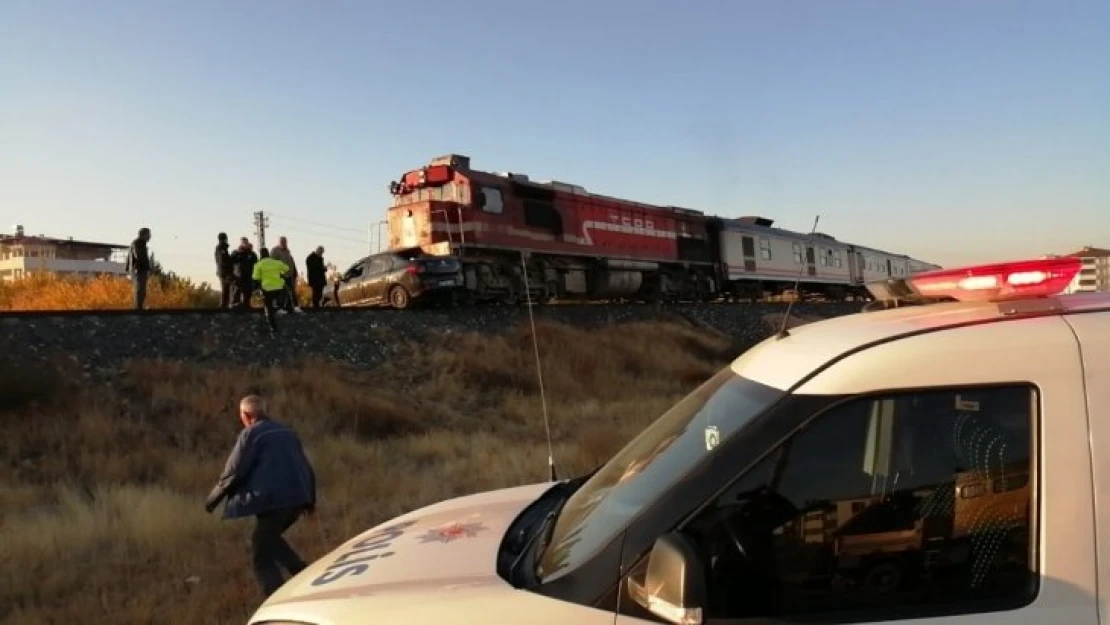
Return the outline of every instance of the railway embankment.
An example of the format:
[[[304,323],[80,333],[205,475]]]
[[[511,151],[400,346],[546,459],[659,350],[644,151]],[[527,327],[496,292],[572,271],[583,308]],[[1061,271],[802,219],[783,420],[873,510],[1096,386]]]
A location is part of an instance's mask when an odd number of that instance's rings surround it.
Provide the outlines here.
[[[390,358],[404,358],[406,350],[416,349],[426,340],[447,341],[460,333],[497,333],[528,323],[527,308],[480,308],[456,310],[365,310],[280,316],[278,338],[270,338],[260,312],[244,313],[181,312],[169,314],[44,314],[0,317],[0,348],[15,357],[64,357],[88,370],[111,367],[134,357],[200,363],[276,365],[310,356],[358,367],[372,367]],[[696,305],[692,304],[660,307],[603,305],[534,307],[536,322],[548,321],[593,329],[615,324],[671,320],[724,334],[740,346],[750,345],[774,332],[786,309],[786,304]],[[803,322],[857,312],[861,305],[850,303],[796,304],[791,311],[792,322]]]

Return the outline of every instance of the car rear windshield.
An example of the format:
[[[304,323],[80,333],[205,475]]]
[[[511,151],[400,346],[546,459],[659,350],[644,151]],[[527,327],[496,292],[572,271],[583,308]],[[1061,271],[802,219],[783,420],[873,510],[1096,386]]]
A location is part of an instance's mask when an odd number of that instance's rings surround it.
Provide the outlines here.
[[[454,271],[458,266],[457,262],[454,258],[431,257],[423,257],[416,261],[427,270],[432,272],[444,270]]]

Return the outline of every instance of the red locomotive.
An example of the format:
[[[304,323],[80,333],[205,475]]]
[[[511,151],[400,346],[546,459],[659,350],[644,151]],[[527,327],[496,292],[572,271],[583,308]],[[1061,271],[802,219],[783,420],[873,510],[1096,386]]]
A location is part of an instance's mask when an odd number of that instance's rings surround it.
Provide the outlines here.
[[[773,220],[755,216],[725,218],[683,208],[651,205],[587,192],[583,187],[554,181],[532,181],[525,175],[471,170],[469,157],[447,154],[389,184],[395,203],[389,211],[390,250],[422,249],[428,254],[457,257],[461,261],[467,292],[481,299],[519,300],[528,286],[534,300],[554,299],[704,300],[721,297],[758,299],[769,293],[797,292],[839,299],[849,296],[867,297],[865,283],[884,278],[902,278],[939,266],[900,254],[843,241],[819,232],[804,233],[773,227]]]
[[[527,284],[534,299],[569,298],[701,299],[716,293],[717,241],[711,218],[696,210],[652,205],[590,193],[580,186],[553,181],[533,181],[523,174],[483,172],[471,169],[469,157],[452,154],[433,159],[427,166],[408,172],[389,186],[395,201],[388,212],[389,249],[420,248],[428,254],[457,256],[462,262],[467,292],[480,299],[520,300]]]

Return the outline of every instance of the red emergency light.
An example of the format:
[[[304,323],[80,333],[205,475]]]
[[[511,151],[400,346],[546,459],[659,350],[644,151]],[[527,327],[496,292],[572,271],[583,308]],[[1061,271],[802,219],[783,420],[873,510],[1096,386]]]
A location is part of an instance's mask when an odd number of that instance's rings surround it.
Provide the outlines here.
[[[1062,293],[1079,272],[1083,263],[1078,257],[1057,257],[923,272],[906,278],[906,283],[918,296],[928,299],[952,299],[966,302],[1001,301],[1018,299],[1051,297]]]

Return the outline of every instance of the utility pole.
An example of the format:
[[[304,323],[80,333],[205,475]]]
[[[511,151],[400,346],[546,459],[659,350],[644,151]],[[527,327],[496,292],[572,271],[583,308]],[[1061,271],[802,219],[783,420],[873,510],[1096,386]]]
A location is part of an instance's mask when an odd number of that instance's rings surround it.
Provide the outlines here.
[[[256,230],[256,234],[259,249],[265,247],[265,232],[269,224],[268,220],[263,211],[256,211],[253,216],[254,225]]]
[[[376,224],[377,226],[376,230],[378,245],[378,251],[381,252],[384,246],[383,241],[382,230],[382,226],[388,226],[388,220],[381,220]]]

